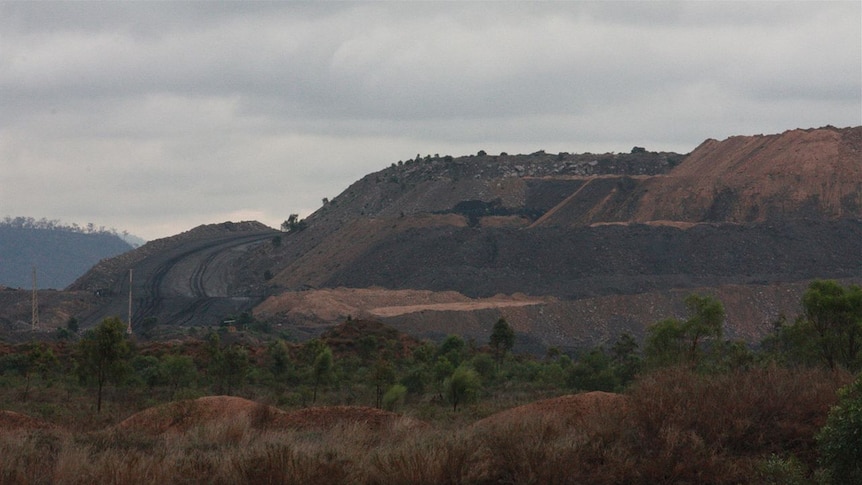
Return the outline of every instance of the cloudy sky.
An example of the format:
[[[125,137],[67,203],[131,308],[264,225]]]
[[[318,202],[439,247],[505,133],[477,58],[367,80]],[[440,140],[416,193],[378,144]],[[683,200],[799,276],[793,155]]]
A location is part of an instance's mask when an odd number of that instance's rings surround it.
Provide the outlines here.
[[[276,227],[293,212],[306,216],[362,176],[418,154],[500,153],[629,151],[634,146],[687,153],[708,137],[720,139],[739,134],[778,133],[792,128],[862,125],[862,2],[703,2],[381,3],[121,2],[0,2],[0,216],[29,216],[116,228],[150,239],[172,235],[203,223],[255,219]]]

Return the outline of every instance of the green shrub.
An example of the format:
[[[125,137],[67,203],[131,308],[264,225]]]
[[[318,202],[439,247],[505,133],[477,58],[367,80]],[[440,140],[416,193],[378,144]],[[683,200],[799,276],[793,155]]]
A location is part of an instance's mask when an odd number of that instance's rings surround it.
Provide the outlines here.
[[[382,405],[385,410],[390,411],[394,411],[399,404],[403,403],[403,402],[407,392],[407,388],[403,385],[399,384],[393,384],[382,397]]]
[[[805,477],[805,468],[796,458],[792,456],[785,458],[773,453],[767,458],[760,462],[757,469],[759,482],[765,485],[773,484],[778,485],[802,485],[808,483]]]
[[[858,376],[853,383],[839,390],[839,401],[829,412],[826,424],[817,435],[817,441],[821,462],[833,484],[857,484],[862,483],[862,376]]]

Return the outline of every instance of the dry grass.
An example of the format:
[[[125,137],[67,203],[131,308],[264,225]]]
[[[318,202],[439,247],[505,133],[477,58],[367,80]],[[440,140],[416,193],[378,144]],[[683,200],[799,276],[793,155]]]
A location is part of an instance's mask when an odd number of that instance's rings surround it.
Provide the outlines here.
[[[459,428],[418,424],[414,419],[362,408],[316,408],[290,413],[238,398],[209,398],[175,403],[134,415],[119,425],[88,433],[66,431],[57,427],[20,427],[0,433],[0,483],[50,483],[65,484],[104,483],[215,484],[246,483],[276,484],[357,483],[379,484],[538,483],[647,484],[680,483],[725,484],[775,481],[783,463],[794,463],[794,473],[811,477],[817,464],[813,437],[835,400],[835,390],[850,380],[849,374],[770,368],[708,377],[680,369],[662,371],[641,378],[627,395],[593,393],[550,399],[511,409]]]

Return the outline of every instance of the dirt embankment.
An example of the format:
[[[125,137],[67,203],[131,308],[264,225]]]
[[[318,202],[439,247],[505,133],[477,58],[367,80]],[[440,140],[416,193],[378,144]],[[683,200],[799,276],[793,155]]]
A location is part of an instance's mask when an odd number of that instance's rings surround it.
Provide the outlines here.
[[[40,429],[56,429],[55,425],[39,419],[23,414],[12,411],[4,410],[0,410],[0,433],[7,433]]]
[[[828,219],[862,216],[862,127],[839,129],[829,127],[809,130],[797,129],[774,135],[736,136],[723,141],[709,140],[704,142],[666,176],[649,180],[632,220],[641,222],[659,220],[749,222],[803,217]]]
[[[396,423],[407,426],[428,427],[423,422],[394,413],[378,409],[359,406],[334,406],[312,407],[290,411],[286,411],[254,401],[232,396],[209,396],[196,399],[173,402],[144,410],[129,417],[116,425],[116,429],[154,434],[186,432],[195,427],[243,423],[254,428],[280,430],[305,430],[312,429],[321,430],[341,426],[363,426],[373,430],[378,430]]]
[[[499,295],[489,298],[472,299],[454,291],[390,290],[379,288],[342,288],[336,288],[283,293],[269,298],[255,308],[254,313],[257,318],[269,320],[285,320],[290,321],[301,319],[330,323],[341,321],[348,317],[369,318],[390,318],[413,313],[454,311],[463,312],[497,308],[520,307],[546,303],[555,299],[531,297],[522,294],[506,295]]]
[[[108,428],[113,431],[155,435],[187,433],[197,428],[234,426],[276,431],[291,431],[326,430],[340,427],[353,428],[365,428],[371,431],[383,431],[394,426],[411,429],[427,429],[433,427],[429,423],[397,413],[363,406],[319,406],[286,411],[254,401],[232,396],[207,396],[201,398],[172,402],[145,409]],[[517,427],[526,421],[545,420],[556,420],[567,426],[576,426],[594,418],[625,409],[627,399],[624,395],[595,391],[541,400],[502,411],[477,421],[470,426],[474,431],[483,432],[496,427]],[[63,431],[63,427],[20,413],[0,409],[0,432],[24,432],[42,429]]]
[[[287,293],[269,299],[256,309],[256,316],[295,331],[316,335],[343,322],[348,316],[370,318],[417,338],[439,339],[450,334],[458,334],[481,343],[488,341],[494,322],[504,317],[516,332],[516,351],[542,353],[549,345],[564,348],[586,348],[598,345],[611,345],[622,331],[643,338],[649,325],[667,318],[687,318],[684,300],[690,293],[709,294],[722,301],[727,311],[725,337],[756,344],[772,330],[773,323],[783,316],[792,321],[801,311],[800,302],[808,281],[784,283],[739,285],[735,284],[656,291],[627,295],[610,295],[568,300],[515,295],[473,300],[458,293],[408,290],[360,289],[339,288]],[[859,278],[842,280],[842,284],[860,284]]]

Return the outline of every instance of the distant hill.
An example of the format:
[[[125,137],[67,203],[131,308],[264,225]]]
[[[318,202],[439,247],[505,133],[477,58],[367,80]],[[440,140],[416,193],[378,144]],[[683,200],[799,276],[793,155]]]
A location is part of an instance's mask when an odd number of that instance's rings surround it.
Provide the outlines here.
[[[664,318],[685,316],[684,297],[693,292],[715,295],[727,305],[726,336],[757,343],[779,317],[796,317],[801,295],[812,278],[832,278],[859,284],[862,276],[862,129],[826,127],[769,135],[735,136],[721,141],[707,140],[688,155],[633,148],[630,153],[546,153],[415,157],[363,177],[285,233],[251,222],[204,226],[170,238],[153,241],[120,257],[103,261],[68,288],[99,300],[82,322],[128,311],[128,294],[134,293],[134,327],[149,319],[167,327],[212,325],[245,311],[299,338],[318,335],[349,318],[379,321],[415,337],[439,338],[452,333],[486,342],[494,321],[503,316],[517,332],[516,346],[540,353],[548,346],[571,348],[613,342],[623,330],[641,338],[647,326]],[[20,292],[17,314],[26,316],[26,292]]]
[[[112,257],[131,250],[132,246],[117,235],[107,232],[84,232],[61,226],[42,227],[38,224],[16,223],[14,221],[0,222],[0,285],[12,288],[32,288],[33,268],[35,267],[37,275],[37,284],[39,288],[63,289],[101,260]]]

